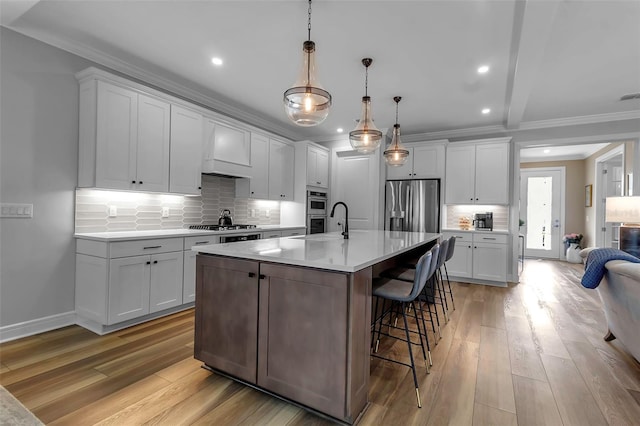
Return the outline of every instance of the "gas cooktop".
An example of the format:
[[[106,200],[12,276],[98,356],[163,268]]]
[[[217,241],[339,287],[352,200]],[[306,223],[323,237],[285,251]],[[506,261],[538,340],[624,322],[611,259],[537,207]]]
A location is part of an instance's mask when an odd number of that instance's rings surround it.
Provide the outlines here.
[[[249,229],[253,229],[257,227],[256,225],[248,225],[244,224],[234,225],[229,225],[207,224],[202,224],[200,225],[190,225],[188,229],[209,230],[215,231],[236,230]]]

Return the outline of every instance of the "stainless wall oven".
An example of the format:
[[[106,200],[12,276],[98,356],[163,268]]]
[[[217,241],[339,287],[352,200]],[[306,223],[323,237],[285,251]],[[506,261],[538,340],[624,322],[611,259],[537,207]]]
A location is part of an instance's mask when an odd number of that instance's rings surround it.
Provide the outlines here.
[[[307,207],[306,211],[307,215],[307,234],[326,233],[327,220],[328,198],[326,192],[312,191],[307,191]]]

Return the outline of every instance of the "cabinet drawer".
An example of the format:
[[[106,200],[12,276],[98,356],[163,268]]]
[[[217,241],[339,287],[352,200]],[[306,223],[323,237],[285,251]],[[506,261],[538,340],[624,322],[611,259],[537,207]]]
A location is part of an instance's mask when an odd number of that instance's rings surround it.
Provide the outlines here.
[[[276,238],[280,238],[282,235],[280,231],[268,231],[270,232],[266,232],[262,233],[262,238],[265,239]]]
[[[502,234],[474,234],[473,241],[476,243],[493,243],[506,244],[508,241],[508,235]]]
[[[201,235],[203,236],[184,237],[184,250],[190,250],[193,246],[213,244],[219,244],[219,235]]]
[[[115,258],[160,253],[178,251],[183,251],[183,238],[165,238],[163,239],[157,239],[139,240],[115,242],[110,244],[110,257]]]
[[[443,240],[448,239],[453,236],[456,238],[456,242],[459,243],[471,243],[473,240],[473,234],[469,232],[443,232]]]

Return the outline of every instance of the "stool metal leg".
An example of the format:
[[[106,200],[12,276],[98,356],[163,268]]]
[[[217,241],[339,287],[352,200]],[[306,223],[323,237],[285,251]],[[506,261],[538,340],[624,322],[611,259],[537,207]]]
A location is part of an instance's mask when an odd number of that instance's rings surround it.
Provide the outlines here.
[[[447,282],[449,291],[448,292],[450,296],[453,309],[454,310],[456,309],[453,297],[450,281],[446,264],[446,261],[443,266],[444,266]]]
[[[412,352],[408,323],[404,301],[402,304],[402,312],[404,321],[405,331],[407,341],[411,365],[414,381],[416,393],[418,407],[421,408],[421,403],[418,384],[418,381],[416,373],[414,360]]]

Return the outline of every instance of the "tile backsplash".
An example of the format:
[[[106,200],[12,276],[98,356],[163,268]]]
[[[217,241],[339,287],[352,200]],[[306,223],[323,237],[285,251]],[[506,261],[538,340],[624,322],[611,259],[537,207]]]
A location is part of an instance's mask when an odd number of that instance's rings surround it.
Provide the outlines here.
[[[231,178],[203,175],[201,196],[195,196],[87,189],[76,189],[75,232],[86,232],[124,231],[187,228],[190,224],[217,223],[221,209],[227,208],[231,211],[234,224],[278,225],[280,221],[280,202],[274,201],[235,198],[235,180]],[[168,208],[168,217],[162,218],[163,208]],[[110,211],[115,209],[115,216],[109,216]]]
[[[493,212],[493,230],[508,230],[509,226],[509,206],[493,205],[445,205],[446,223],[446,229],[460,229],[458,222],[460,217],[463,216],[467,217],[472,220],[475,213]]]

